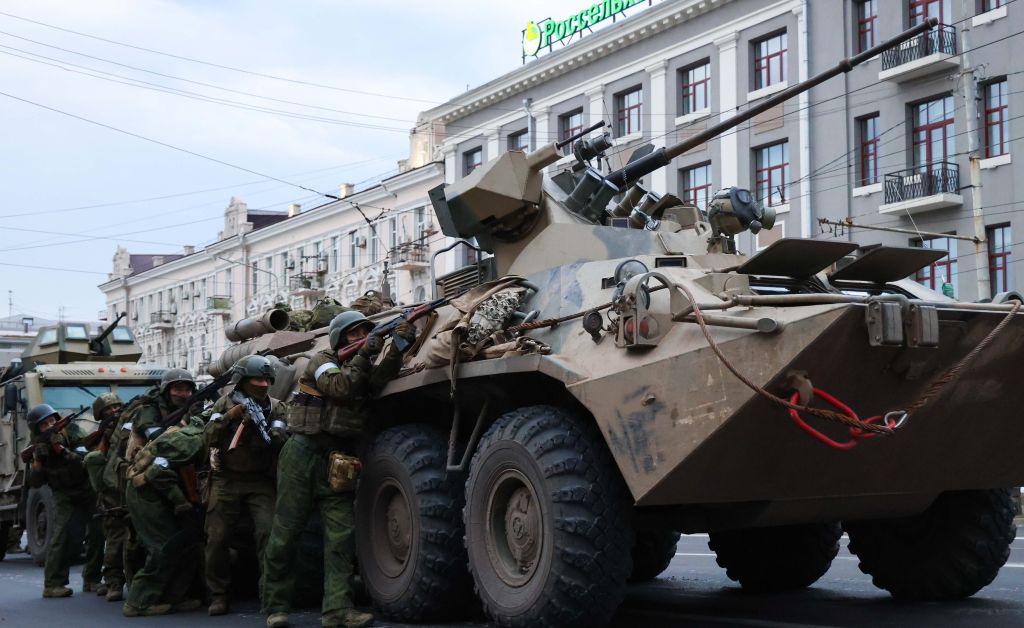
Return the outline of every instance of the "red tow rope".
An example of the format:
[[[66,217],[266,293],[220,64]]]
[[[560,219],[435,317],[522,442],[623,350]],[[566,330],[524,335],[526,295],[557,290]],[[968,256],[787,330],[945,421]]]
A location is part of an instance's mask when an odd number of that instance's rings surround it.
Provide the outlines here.
[[[832,448],[842,450],[849,450],[856,446],[860,440],[869,438],[879,435],[875,433],[867,433],[856,427],[850,427],[848,431],[853,439],[843,443],[836,442],[810,426],[802,420],[796,410],[790,409],[789,413],[792,420],[799,428],[817,440]],[[860,420],[851,409],[822,390],[814,388],[814,395],[822,399],[847,416],[855,420]],[[864,420],[865,423],[874,423],[884,417],[880,415]],[[799,398],[799,393],[795,393],[790,399],[790,403],[796,404]],[[896,421],[891,418],[886,427],[895,427]]]

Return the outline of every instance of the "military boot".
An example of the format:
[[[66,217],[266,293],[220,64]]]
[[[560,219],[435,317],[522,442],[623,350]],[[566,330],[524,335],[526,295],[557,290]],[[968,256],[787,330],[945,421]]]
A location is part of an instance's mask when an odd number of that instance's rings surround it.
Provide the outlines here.
[[[106,595],[106,602],[112,602],[121,601],[124,599],[123,590],[123,585],[116,584],[110,587]]]
[[[172,608],[170,604],[159,604],[141,608],[134,607],[126,604],[123,608],[123,615],[126,617],[153,616],[165,615],[171,612]]]
[[[101,588],[101,583],[97,582],[84,582],[82,589],[83,593],[96,592]]]
[[[183,601],[173,606],[173,610],[176,612],[188,612],[196,610],[202,603],[198,600],[192,599]]]
[[[218,596],[212,598],[211,603],[208,609],[208,616],[218,616],[227,614],[229,611],[229,605],[226,597]]]
[[[96,590],[96,594],[99,596],[106,596],[109,591],[109,586],[105,584],[101,584]]]
[[[321,621],[323,628],[360,628],[371,625],[374,620],[374,616],[369,613],[364,613],[352,608],[346,609],[336,609],[323,614]]]
[[[62,586],[58,587],[50,587],[44,588],[43,595],[42,593],[43,598],[65,598],[73,595],[73,590],[67,587]]]
[[[287,628],[290,626],[288,613],[281,612],[279,613],[274,613],[268,616],[267,621],[267,628]]]

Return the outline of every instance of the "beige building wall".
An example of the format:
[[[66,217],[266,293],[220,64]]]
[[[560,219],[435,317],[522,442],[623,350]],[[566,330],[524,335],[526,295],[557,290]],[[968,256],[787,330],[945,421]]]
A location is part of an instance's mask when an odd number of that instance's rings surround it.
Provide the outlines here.
[[[428,190],[444,181],[443,164],[428,161],[356,194],[342,186],[343,199],[308,209],[292,205],[287,212],[268,213],[249,210],[241,199],[233,198],[225,211],[225,226],[216,243],[196,252],[187,246],[183,255],[152,256],[132,254],[122,246],[116,251],[109,280],[100,286],[106,297],[108,316],[127,310],[128,322],[144,351],[142,362],[189,369],[197,375],[230,344],[224,336],[225,325],[268,310],[276,303],[286,303],[294,309],[310,308],[322,296],[334,297],[347,305],[367,290],[380,288],[386,265],[393,299],[403,305],[431,298],[430,253],[445,246],[428,198]],[[438,256],[437,275],[448,273],[444,256]],[[356,207],[373,223],[373,230]]]

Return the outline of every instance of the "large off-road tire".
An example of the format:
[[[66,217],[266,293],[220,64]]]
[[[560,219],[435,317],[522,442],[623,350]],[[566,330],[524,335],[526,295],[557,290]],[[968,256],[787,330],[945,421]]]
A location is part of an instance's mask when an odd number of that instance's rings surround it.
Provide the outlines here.
[[[710,533],[708,547],[717,554],[717,564],[726,570],[727,576],[749,590],[765,592],[776,592],[800,589],[811,585],[827,572],[839,551],[842,529],[838,523],[825,524],[809,524],[732,530]]]
[[[565,628],[604,626],[621,603],[632,567],[632,498],[598,429],[576,415],[556,407],[533,406],[504,415],[485,433],[473,458],[466,489],[466,532],[470,569],[486,614],[502,628],[531,628],[538,626]]]
[[[872,521],[844,522],[844,528],[850,536],[849,550],[860,558],[860,571],[871,576],[874,584],[900,599],[935,601],[962,599],[971,596],[992,582],[1010,555],[1010,544],[1015,540],[1016,528],[1013,521],[1017,506],[1008,489],[943,492],[923,514],[912,517]]]
[[[635,534],[636,538],[634,547],[631,553],[633,568],[629,579],[631,583],[645,582],[656,578],[667,569],[670,563],[675,556],[678,542],[681,536],[678,532],[662,530],[638,530]]]
[[[402,622],[419,622],[444,619],[464,612],[471,589],[467,568],[462,515],[464,480],[463,474],[446,472],[448,437],[435,429],[421,425],[407,425],[388,430],[379,435],[364,460],[357,490],[356,509],[357,551],[363,583],[376,608],[390,620]]]
[[[47,485],[37,489],[30,489],[27,496],[25,513],[26,519],[27,537],[26,550],[36,565],[40,567],[44,567],[51,537],[55,529],[55,513],[51,490]]]
[[[44,566],[52,537],[56,529],[55,510],[51,487],[44,486],[39,489],[30,489],[26,501],[26,518],[27,538],[26,549],[37,566]],[[76,511],[69,523],[69,550],[71,563],[79,563],[84,555],[87,529],[85,519]]]

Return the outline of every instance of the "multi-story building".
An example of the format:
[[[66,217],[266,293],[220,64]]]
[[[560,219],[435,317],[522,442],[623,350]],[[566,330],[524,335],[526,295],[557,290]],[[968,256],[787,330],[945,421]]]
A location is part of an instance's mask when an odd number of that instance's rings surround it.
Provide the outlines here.
[[[431,295],[429,262],[431,251],[442,247],[426,192],[443,180],[442,164],[413,160],[402,165],[404,171],[365,190],[354,192],[351,185],[341,185],[339,199],[304,211],[299,205],[290,205],[287,212],[252,211],[239,198],[232,198],[224,213],[224,227],[216,242],[198,251],[188,246],[181,255],[136,255],[118,246],[109,280],[99,287],[105,293],[109,316],[128,311],[128,322],[143,349],[143,362],[186,368],[198,373],[229,345],[223,333],[225,325],[284,303],[295,309],[310,308],[317,299],[327,295],[348,304],[367,290],[379,290],[386,270],[393,299],[399,303],[421,302]],[[437,274],[447,272],[450,256],[438,258]]]
[[[643,185],[659,193],[670,193],[703,207],[715,190],[733,185],[748,188],[779,214],[775,229],[739,237],[740,249],[750,254],[781,237],[843,237],[857,242],[945,249],[949,256],[917,274],[918,280],[936,288],[948,280],[962,299],[973,300],[978,292],[974,242],[858,229],[823,234],[818,218],[973,237],[976,208],[988,234],[982,262],[989,265],[993,293],[1024,286],[1012,269],[1012,233],[1024,230],[1018,219],[1012,143],[1019,135],[1015,112],[1023,110],[1017,35],[1024,27],[1024,5],[1002,0],[675,0],[639,2],[605,0],[549,27],[543,21],[524,30],[525,55],[521,67],[421,114],[417,129],[438,141],[437,156],[444,161],[446,181],[453,182],[502,152],[563,139],[602,119],[615,141],[604,170],[620,168],[636,149],[648,143],[660,146],[677,142],[932,16],[940,20],[939,28],[890,50],[674,160],[670,166],[646,177]],[[971,63],[985,77],[978,82],[981,144],[978,151],[985,205],[978,207],[970,186],[963,44],[968,31]],[[591,33],[581,16],[607,18],[617,9],[625,10]]]

